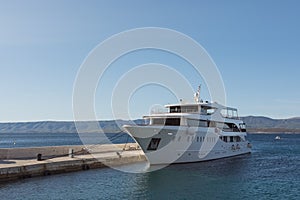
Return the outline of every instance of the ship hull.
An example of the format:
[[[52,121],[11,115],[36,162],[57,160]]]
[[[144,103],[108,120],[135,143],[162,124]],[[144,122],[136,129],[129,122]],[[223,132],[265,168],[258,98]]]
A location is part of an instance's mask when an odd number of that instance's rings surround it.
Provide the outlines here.
[[[134,139],[141,147],[151,165],[163,164],[182,163],[196,162],[212,160],[240,155],[244,154],[251,153],[251,147],[248,141],[245,140],[232,142],[224,142],[221,138],[224,134],[220,130],[213,128],[200,128],[181,126],[124,126],[124,128]],[[233,137],[241,133],[233,133]]]

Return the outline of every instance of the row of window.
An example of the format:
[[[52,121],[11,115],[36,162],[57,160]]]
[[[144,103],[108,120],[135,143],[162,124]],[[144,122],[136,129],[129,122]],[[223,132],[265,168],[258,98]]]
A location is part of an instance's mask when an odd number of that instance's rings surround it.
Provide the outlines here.
[[[226,123],[211,121],[200,120],[194,119],[187,119],[187,125],[190,127],[216,127],[224,131],[231,132],[240,132],[241,130],[233,123]],[[181,124],[181,119],[179,118],[152,118],[152,125],[156,125],[175,126],[180,126]],[[244,123],[242,129],[245,130],[245,128]]]
[[[171,106],[169,112],[172,113],[197,113],[198,111],[198,106]]]
[[[158,125],[173,126],[180,126],[180,118],[153,118],[152,121],[152,125]]]
[[[196,137],[192,136],[188,136],[187,138],[187,142],[189,142],[195,140],[197,142],[204,142],[206,138],[206,142],[216,142],[216,138],[214,137],[210,137],[198,136]],[[241,137],[237,136],[220,136],[220,139],[225,142],[240,142],[242,141]],[[180,135],[177,139],[178,142],[181,141],[181,137]]]
[[[238,114],[237,109],[229,108],[225,108],[221,110],[221,115],[226,118],[238,118]]]
[[[170,107],[169,112],[172,113],[199,113],[199,106],[197,105],[195,106],[174,106]],[[207,106],[201,106],[200,114],[201,113],[203,115],[209,115],[213,114],[216,110],[216,108]]]
[[[187,138],[187,142],[193,141],[193,140],[197,142],[204,142],[206,139],[206,142],[216,142],[216,138],[214,137],[210,137],[198,136],[196,137],[192,136],[188,136]],[[152,138],[148,146],[147,150],[157,150],[158,147],[161,140],[161,138]],[[242,139],[238,136],[220,136],[220,139],[224,141],[225,142],[240,142],[241,140]],[[179,141],[180,143],[181,137],[180,135],[177,139],[178,143]]]
[[[198,113],[199,111],[199,106],[197,105],[193,106],[173,106],[169,108],[169,112],[172,113]],[[237,109],[233,108],[223,108],[221,111],[221,115],[226,118],[238,118],[238,114]],[[210,115],[214,113],[214,112],[218,109],[210,106],[201,106],[201,108],[200,113],[203,115]]]
[[[241,142],[241,137],[237,136],[220,136],[220,139],[225,142]]]
[[[187,142],[193,141],[200,142],[204,142],[206,138],[206,142],[216,142],[216,138],[214,137],[210,137],[198,136],[196,137],[192,136],[188,136],[187,138]],[[178,143],[179,142],[181,141],[181,137],[180,135],[177,139]]]
[[[227,123],[211,121],[207,121],[191,119],[188,119],[187,122],[188,126],[195,127],[215,127],[220,129],[224,131],[231,132],[238,132],[240,131],[238,127],[233,123]]]

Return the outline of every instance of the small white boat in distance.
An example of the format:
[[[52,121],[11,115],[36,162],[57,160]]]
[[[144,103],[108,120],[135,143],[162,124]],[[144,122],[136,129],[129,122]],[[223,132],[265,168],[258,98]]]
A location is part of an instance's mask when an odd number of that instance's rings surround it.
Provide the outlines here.
[[[151,165],[160,164],[183,163],[204,161],[251,153],[251,145],[246,138],[247,134],[245,124],[238,116],[237,109],[224,106],[215,102],[202,101],[197,97],[194,103],[182,103],[166,105],[168,112],[162,113],[152,113],[148,116],[143,117],[151,122],[147,126],[133,125],[123,125],[124,129],[128,132],[141,147]],[[199,90],[196,96],[199,97]]]
[[[275,139],[276,140],[280,140],[282,138],[280,136],[276,136]]]

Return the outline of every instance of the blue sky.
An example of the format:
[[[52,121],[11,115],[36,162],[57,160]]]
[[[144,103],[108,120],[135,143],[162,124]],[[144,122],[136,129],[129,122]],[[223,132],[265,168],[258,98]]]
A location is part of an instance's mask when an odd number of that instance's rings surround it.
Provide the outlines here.
[[[239,108],[240,115],[262,115],[275,118],[286,118],[300,116],[300,95],[299,91],[300,81],[300,62],[299,58],[300,46],[300,1],[279,1],[268,0],[256,1],[147,1],[62,1],[20,1],[0,1],[0,92],[0,121],[72,120],[72,91],[77,72],[81,64],[91,50],[98,44],[112,35],[130,29],[144,27],[160,27],[173,29],[191,37],[203,46],[210,55],[218,67],[224,82],[227,95],[227,105]],[[191,78],[191,84],[196,88],[199,82],[185,66],[183,61],[163,53],[149,51],[126,56],[115,63],[111,70],[115,74],[122,72],[121,67],[127,64],[127,69],[138,64],[152,62],[165,63],[172,66]],[[163,94],[165,90],[156,86],[144,87],[144,94],[141,89],[135,94],[130,102],[130,108],[135,118],[147,113],[150,105],[156,103],[160,104],[169,103],[175,98],[170,94]],[[105,94],[99,92],[96,96],[96,109],[101,119],[108,119],[112,117],[109,108],[109,102],[105,100]],[[114,84],[113,79],[108,78],[108,85]],[[144,95],[148,94],[159,93],[159,95]],[[104,87],[107,92],[111,87]]]

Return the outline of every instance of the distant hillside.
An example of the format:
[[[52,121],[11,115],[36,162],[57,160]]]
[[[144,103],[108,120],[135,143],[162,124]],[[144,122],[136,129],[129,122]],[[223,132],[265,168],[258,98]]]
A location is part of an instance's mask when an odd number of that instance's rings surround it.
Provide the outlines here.
[[[77,131],[74,122],[67,121],[63,122],[57,121],[42,121],[40,122],[30,122],[4,123],[0,123],[0,133],[76,133]],[[119,126],[121,127],[126,124],[130,124],[134,123],[139,124],[143,124],[145,120],[136,120],[132,121],[120,120],[112,120],[108,121],[99,121],[98,123],[102,130],[107,133],[115,133],[121,130]],[[81,130],[85,130],[85,132],[98,132],[98,129],[93,122],[79,122],[78,124],[81,128]]]
[[[77,132],[74,122],[41,121],[42,122],[30,122],[8,123],[0,123],[0,133],[73,133]],[[300,118],[280,119],[273,119],[265,117],[259,116],[248,116],[246,117],[241,117],[246,124],[248,132],[288,132],[292,133],[295,132],[300,133]],[[116,133],[120,131],[122,126],[126,124],[130,124],[134,123],[139,124],[144,124],[144,120],[140,119],[132,121],[122,120],[99,121],[98,123],[104,132],[109,133]],[[82,122],[78,124],[87,132],[95,132],[99,131],[97,127],[94,127],[94,123],[88,122]]]
[[[300,119],[299,117],[295,118],[283,119],[274,119],[266,117],[260,116],[248,116],[246,117],[241,117],[242,119],[246,124],[247,128],[249,132],[295,132],[300,133]]]

